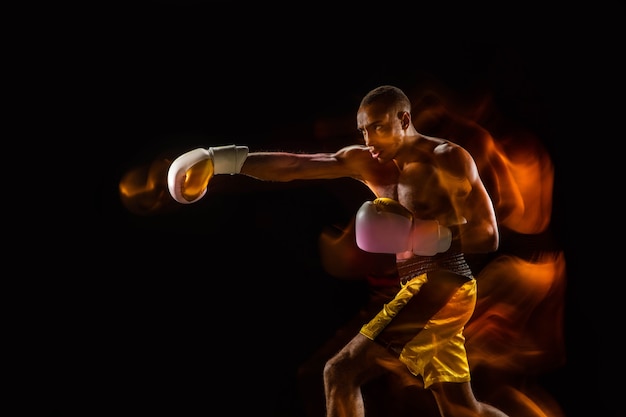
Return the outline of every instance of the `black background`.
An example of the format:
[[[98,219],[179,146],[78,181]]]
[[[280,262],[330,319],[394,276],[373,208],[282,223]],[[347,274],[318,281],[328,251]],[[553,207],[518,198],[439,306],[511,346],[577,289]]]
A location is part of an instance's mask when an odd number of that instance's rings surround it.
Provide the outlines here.
[[[213,410],[252,411],[259,415],[295,415],[294,368],[358,306],[364,294],[360,284],[335,280],[323,273],[316,254],[316,237],[325,223],[344,220],[367,192],[350,180],[272,185],[239,178],[216,179],[214,195],[192,207],[160,216],[136,216],[125,210],[119,199],[117,184],[126,171],[168,152],[233,143],[249,145],[251,149],[323,150],[342,141],[315,142],[315,121],[353,115],[363,93],[384,82],[411,89],[421,76],[432,77],[463,93],[484,84],[494,91],[498,107],[505,115],[538,135],[549,150],[556,169],[552,226],[567,258],[566,331],[568,354],[566,366],[545,377],[545,384],[570,416],[583,406],[599,409],[594,415],[613,415],[616,393],[599,381],[611,373],[613,350],[604,331],[607,304],[602,263],[610,253],[593,217],[604,217],[609,163],[600,163],[603,140],[609,148],[620,134],[607,130],[621,106],[607,99],[623,85],[618,60],[623,6],[611,3],[588,9],[571,6],[554,12],[534,5],[428,7],[389,2],[371,5],[307,4],[278,5],[257,3],[152,1],[122,6],[99,5],[87,10],[65,35],[77,42],[66,77],[72,85],[75,114],[70,118],[82,139],[77,143],[52,145],[62,160],[76,161],[76,154],[88,156],[72,167],[72,181],[84,197],[56,210],[76,234],[65,234],[66,227],[53,227],[50,244],[71,236],[71,247],[52,261],[62,276],[42,283],[38,363],[36,407],[54,415],[135,413],[212,414]],[[50,198],[64,196],[57,183]]]

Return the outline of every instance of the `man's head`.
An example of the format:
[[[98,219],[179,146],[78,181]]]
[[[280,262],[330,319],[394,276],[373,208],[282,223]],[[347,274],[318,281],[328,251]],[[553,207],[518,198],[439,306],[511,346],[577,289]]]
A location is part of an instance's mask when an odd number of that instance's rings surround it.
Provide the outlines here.
[[[386,162],[394,158],[398,149],[402,143],[403,138],[407,133],[412,134],[413,130],[411,119],[411,103],[405,93],[399,88],[389,85],[382,85],[368,92],[361,101],[357,114],[357,128],[363,136],[365,145],[369,147],[373,157],[382,162]]]
[[[361,108],[376,103],[383,105],[387,108],[399,112],[411,112],[411,104],[409,99],[401,89],[391,85],[383,85],[378,87],[377,87],[367,93],[362,99],[359,107]]]

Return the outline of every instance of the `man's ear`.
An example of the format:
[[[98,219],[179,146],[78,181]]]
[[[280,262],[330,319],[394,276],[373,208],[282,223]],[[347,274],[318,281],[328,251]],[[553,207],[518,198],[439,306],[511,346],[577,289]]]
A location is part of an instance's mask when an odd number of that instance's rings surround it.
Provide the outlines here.
[[[410,126],[411,118],[411,117],[410,113],[406,111],[398,112],[398,116],[400,120],[402,128],[405,130]]]

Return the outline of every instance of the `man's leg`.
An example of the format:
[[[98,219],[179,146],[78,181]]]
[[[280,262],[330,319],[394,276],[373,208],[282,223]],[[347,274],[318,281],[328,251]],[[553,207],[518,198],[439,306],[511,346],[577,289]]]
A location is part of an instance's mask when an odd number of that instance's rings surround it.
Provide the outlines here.
[[[297,375],[299,395],[305,414],[310,417],[320,417],[325,415],[325,397],[323,376],[323,372],[326,362],[344,347],[359,330],[364,320],[360,315],[357,315],[337,331],[334,336],[323,344],[312,356],[299,366]]]
[[[450,382],[434,383],[430,388],[433,393],[442,417],[508,417],[507,414],[486,403],[480,402],[475,398],[470,382],[464,382],[458,383]]]
[[[324,371],[324,382],[326,399],[327,417],[361,417],[365,415],[361,386],[372,379],[379,376],[388,371],[388,366],[404,366],[383,347],[359,333],[341,350],[327,362]]]

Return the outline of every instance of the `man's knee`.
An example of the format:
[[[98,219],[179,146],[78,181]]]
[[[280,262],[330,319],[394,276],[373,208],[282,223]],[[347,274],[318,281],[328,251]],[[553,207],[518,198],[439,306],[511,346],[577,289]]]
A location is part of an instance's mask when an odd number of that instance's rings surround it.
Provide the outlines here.
[[[346,384],[350,381],[355,381],[354,368],[350,359],[350,356],[342,351],[339,352],[339,353],[327,360],[324,366],[323,371],[324,380],[326,384]]]
[[[324,381],[337,379],[337,377],[341,372],[341,371],[345,366],[342,360],[339,357],[335,356],[325,362],[323,370]]]

